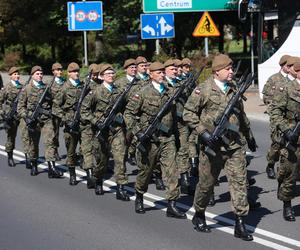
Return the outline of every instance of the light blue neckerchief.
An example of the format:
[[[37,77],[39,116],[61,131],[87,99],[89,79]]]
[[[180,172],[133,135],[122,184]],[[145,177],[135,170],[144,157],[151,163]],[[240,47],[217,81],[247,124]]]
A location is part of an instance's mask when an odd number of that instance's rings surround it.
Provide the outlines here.
[[[80,84],[80,80],[78,79],[74,80],[70,78],[71,79],[69,79],[72,85],[77,88],[77,86],[78,88]]]
[[[12,84],[17,88],[18,88],[18,89],[22,87],[21,83],[17,80],[18,81],[11,80]]]
[[[226,93],[229,89],[229,84],[227,83],[225,83],[223,87],[223,92]]]
[[[103,82],[103,84],[107,90],[111,93],[113,92],[114,85],[113,84],[109,84],[105,82]]]
[[[166,77],[167,81],[174,87],[176,84],[176,79],[172,79],[168,77]]]
[[[59,85],[63,85],[64,81],[62,77],[55,77],[55,82]]]
[[[36,85],[34,86],[40,89],[45,87],[45,83],[44,85],[43,81],[36,82],[38,81],[33,80],[33,84]]]
[[[160,83],[159,89],[159,93],[162,94],[164,92],[165,88],[164,84],[162,83]]]
[[[149,80],[149,75],[146,73],[138,73],[139,77],[143,80],[145,81]]]

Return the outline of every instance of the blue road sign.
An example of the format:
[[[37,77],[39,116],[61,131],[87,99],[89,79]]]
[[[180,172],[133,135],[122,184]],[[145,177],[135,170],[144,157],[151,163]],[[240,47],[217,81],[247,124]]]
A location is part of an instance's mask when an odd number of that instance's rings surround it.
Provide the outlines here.
[[[142,39],[156,39],[167,38],[171,38],[175,37],[174,16],[174,14],[170,13],[165,13],[163,14],[142,14],[140,15],[141,23],[141,35]]]
[[[103,17],[102,2],[100,1],[84,1],[82,2],[68,2],[68,30],[71,31],[77,31],[98,30],[102,30],[103,28]]]

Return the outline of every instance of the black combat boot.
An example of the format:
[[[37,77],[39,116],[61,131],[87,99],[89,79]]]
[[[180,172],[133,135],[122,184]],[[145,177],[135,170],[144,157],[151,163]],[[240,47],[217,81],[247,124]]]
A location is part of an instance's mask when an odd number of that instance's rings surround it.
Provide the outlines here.
[[[208,205],[209,207],[213,207],[216,203],[214,196],[214,193],[212,193],[209,199]]]
[[[61,159],[60,155],[59,154],[57,149],[55,149],[55,159],[56,161],[60,161]]]
[[[31,165],[29,159],[28,160],[28,155],[29,154],[25,153],[25,161],[26,169],[31,169]]]
[[[86,170],[87,178],[87,188],[90,189],[96,188],[95,187],[95,181],[96,181],[93,175],[93,171],[92,168],[90,168]]]
[[[176,205],[176,201],[174,200],[169,200],[168,203],[167,212],[166,210],[166,215],[167,217],[171,217],[181,219],[185,219],[187,218],[185,213],[180,211],[180,210],[177,209]]]
[[[274,164],[268,163],[267,167],[266,168],[267,177],[270,179],[275,179],[276,177],[274,169]]]
[[[188,172],[187,172],[180,174],[181,178],[180,177],[181,192],[184,194],[189,194],[191,193],[190,180]]]
[[[161,176],[159,175],[161,174],[154,174],[156,189],[157,190],[164,190],[166,189]]]
[[[244,221],[244,217],[236,215],[235,218],[235,223],[234,236],[243,240],[248,241],[252,241],[253,239],[252,235],[248,232],[245,226]]]
[[[53,161],[48,161],[48,178],[59,178],[63,176],[63,173],[55,168],[55,162]]]
[[[97,178],[95,182],[95,194],[98,195],[103,195],[104,193],[103,186],[103,182],[102,178]]]
[[[192,222],[196,231],[201,232],[209,233],[211,232],[210,227],[206,224],[205,213],[206,212],[195,212],[195,213],[192,219]]]
[[[284,201],[283,204],[283,218],[287,221],[294,221],[296,220],[295,217],[294,211],[292,205],[291,206],[291,201]]]
[[[118,200],[127,201],[131,200],[130,199],[125,189],[124,190],[124,185],[118,184],[117,185],[116,199]]]
[[[135,212],[140,214],[144,214],[145,212],[144,206],[143,203],[143,194],[138,192],[137,190],[136,192],[135,207]]]
[[[31,173],[30,171],[31,176],[36,176],[38,174],[37,165],[37,160],[32,160],[30,161],[31,165]]]
[[[189,162],[191,166],[191,175],[195,177],[198,177],[198,173],[199,159],[198,157],[192,157],[194,158],[189,158]]]
[[[73,186],[76,185],[77,185],[76,176],[75,166],[71,166],[73,167],[69,167],[69,172],[70,176],[69,185]]]
[[[11,151],[12,152],[7,152],[8,156],[8,163],[9,167],[15,167],[16,165],[13,158],[13,152]]]
[[[127,161],[130,165],[135,166],[136,165],[136,161],[134,156],[130,155],[129,155],[127,159]]]

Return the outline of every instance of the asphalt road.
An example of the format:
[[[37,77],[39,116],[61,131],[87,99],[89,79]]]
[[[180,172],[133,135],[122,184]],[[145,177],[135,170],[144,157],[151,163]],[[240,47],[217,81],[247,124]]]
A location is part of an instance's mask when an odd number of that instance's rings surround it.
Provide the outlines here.
[[[215,188],[217,204],[206,211],[207,219],[213,228],[210,234],[197,233],[194,229],[190,220],[194,213],[192,206],[192,197],[183,196],[179,201],[179,206],[188,213],[188,220],[173,219],[165,217],[165,208],[164,191],[156,191],[154,185],[150,185],[149,191],[145,196],[146,214],[142,215],[134,214],[134,201],[122,202],[115,199],[115,184],[113,178],[107,179],[105,183],[106,192],[104,196],[95,196],[92,190],[87,190],[85,182],[80,176],[84,176],[84,171],[77,169],[79,184],[74,187],[68,186],[68,174],[62,179],[56,180],[48,179],[45,170],[45,164],[40,165],[38,177],[31,177],[23,162],[22,146],[18,137],[14,158],[19,164],[14,168],[8,168],[6,155],[4,151],[5,135],[4,131],[0,132],[0,187],[1,191],[0,196],[0,249],[206,249],[300,249],[299,233],[300,219],[300,189],[298,183],[297,192],[298,196],[293,202],[297,218],[297,222],[285,222],[282,217],[282,204],[276,198],[276,181],[267,179],[265,172],[266,161],[265,154],[269,145],[268,127],[266,122],[252,119],[252,124],[259,147],[258,152],[249,156],[251,160],[248,173],[256,179],[256,183],[251,192],[263,206],[255,211],[251,211],[247,220],[248,228],[254,232],[254,242],[245,242],[233,237],[233,215],[230,211],[230,201],[226,179],[221,172],[221,185]],[[128,172],[130,179],[130,186],[128,190],[133,196],[133,184],[136,173],[136,168],[128,165]],[[62,143],[60,153],[65,155],[65,149]],[[43,145],[39,155],[43,155]],[[63,160],[60,167],[64,169]]]

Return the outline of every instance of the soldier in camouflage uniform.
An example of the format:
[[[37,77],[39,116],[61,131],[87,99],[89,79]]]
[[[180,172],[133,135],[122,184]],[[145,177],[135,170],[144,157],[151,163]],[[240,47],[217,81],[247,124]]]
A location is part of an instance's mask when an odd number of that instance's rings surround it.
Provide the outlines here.
[[[285,142],[284,145],[288,142],[296,148],[292,149],[291,147],[282,147],[280,151],[280,163],[277,174],[278,188],[277,196],[279,200],[283,201],[283,216],[286,221],[295,221],[295,214],[290,201],[295,197],[297,173],[298,173],[300,165],[300,142],[299,137],[293,134],[293,130],[299,121],[300,99],[300,60],[298,57],[292,69],[298,74],[295,80],[284,86],[275,90],[273,98],[270,107],[270,121],[278,130]]]
[[[143,194],[147,191],[153,168],[158,164],[161,166],[164,181],[167,188],[166,197],[168,201],[168,206],[166,215],[170,217],[181,218],[186,218],[186,215],[176,208],[176,201],[180,194],[178,183],[178,175],[175,160],[176,150],[174,133],[175,125],[174,117],[176,108],[173,104],[173,108],[169,110],[163,118],[161,122],[168,129],[164,132],[158,131],[156,135],[159,141],[155,141],[151,139],[145,147],[144,153],[137,149],[136,157],[139,171],[136,179],[135,188],[136,192],[135,209],[136,213],[146,213],[143,204]],[[165,78],[164,65],[160,63],[156,62],[151,64],[149,68],[150,72],[150,82],[131,98],[126,108],[124,115],[127,127],[135,135],[146,128],[165,102],[169,99],[172,93],[164,84]]]
[[[136,77],[140,80],[144,82],[144,84],[143,85],[148,82],[149,78],[149,74],[147,73],[148,63],[147,59],[145,57],[139,56],[138,56],[135,61],[135,62],[137,66],[137,72]]]
[[[289,55],[285,55],[280,58],[279,64],[281,67],[280,71],[269,78],[264,86],[262,93],[263,93],[263,99],[264,103],[268,106],[267,110],[268,110],[274,96],[274,94],[278,88],[284,88],[285,85],[289,83],[290,80],[287,77],[289,71],[289,67],[287,66],[287,62],[290,57]],[[278,162],[280,153],[280,136],[276,128],[270,123],[271,133],[271,146],[267,154],[267,159],[268,165],[267,163],[266,171],[268,178],[272,179],[276,178],[274,167],[275,163]]]
[[[176,120],[177,130],[175,131],[176,145],[177,148],[176,161],[179,175],[180,173],[180,178],[181,192],[185,194],[191,194],[190,178],[189,173],[190,168],[189,165],[188,143],[189,131],[188,127],[182,119],[183,108],[188,96],[188,93],[184,92],[176,103]],[[182,84],[177,79],[178,72],[178,68],[175,60],[169,58],[164,64],[166,76],[166,82],[169,90],[173,95],[176,90]]]
[[[70,175],[70,179],[69,184],[73,186],[77,184],[76,177],[76,173],[75,168],[77,164],[76,151],[77,146],[80,142],[81,145],[81,137],[80,124],[74,124],[75,120],[75,114],[79,98],[83,90],[84,83],[80,81],[79,76],[80,67],[77,63],[73,62],[68,65],[67,71],[68,75],[68,79],[65,83],[62,89],[55,100],[53,107],[53,114],[61,119],[65,126],[64,133],[64,137],[67,151],[67,155],[66,164],[68,167]]]
[[[52,103],[52,99],[51,92],[47,91],[46,95],[40,107],[42,111],[36,120],[34,120],[30,117],[36,108],[41,96],[42,96],[47,86],[45,84],[42,80],[43,78],[43,72],[41,66],[34,66],[31,71],[32,78],[28,85],[22,90],[18,104],[18,115],[25,120],[29,132],[30,142],[29,146],[30,146],[29,156],[31,163],[31,175],[35,177],[38,173],[37,166],[37,161],[39,154],[39,140],[42,133],[45,149],[45,157],[48,164],[48,178],[58,178],[62,176],[62,173],[55,168],[55,154],[54,135],[54,131],[52,119],[51,115]]]
[[[141,81],[136,77],[137,73],[137,69],[136,60],[134,59],[127,59],[124,63],[123,68],[125,71],[126,75],[120,78],[115,81],[115,86],[120,89],[124,89],[132,82],[134,84],[129,92],[126,97],[125,104],[124,106],[126,106],[128,101],[132,95],[138,91],[142,86],[142,81]],[[129,130],[126,134],[127,148],[126,152],[127,158],[127,162],[131,165],[136,165],[135,156],[135,148],[133,144],[132,146],[132,135]],[[124,112],[124,110],[121,111]]]
[[[207,226],[205,218],[205,211],[216,180],[222,168],[224,168],[227,176],[232,205],[236,220],[234,236],[249,241],[254,239],[245,227],[244,220],[248,213],[249,209],[247,194],[246,153],[244,146],[247,140],[249,150],[256,151],[256,144],[250,128],[250,124],[243,109],[242,102],[237,105],[240,112],[232,114],[230,118],[231,124],[237,127],[238,132],[228,131],[225,136],[229,139],[229,143],[226,147],[220,142],[220,138],[212,138],[211,134],[214,129],[214,123],[218,117],[222,114],[235,90],[235,86],[231,81],[233,76],[232,61],[227,55],[220,54],[214,57],[212,65],[213,76],[208,79],[197,87],[189,98],[184,108],[183,119],[187,122],[189,126],[194,128],[199,135],[200,147],[199,181],[197,185],[194,200],[195,214],[192,221],[196,230],[202,232],[210,232],[210,228]],[[213,156],[205,152],[205,146],[215,149],[216,155]]]
[[[115,177],[117,184],[116,198],[125,201],[129,201],[129,197],[124,187],[128,182],[128,177],[126,174],[125,158],[126,148],[126,142],[124,130],[125,128],[123,121],[123,116],[119,112],[117,121],[114,122],[109,130],[104,131],[99,145],[100,151],[96,153],[96,165],[94,173],[96,180],[96,184],[95,191],[99,190],[101,193],[103,179],[108,163],[110,151],[112,153],[115,165],[114,169],[115,171]],[[115,76],[115,72],[112,66],[108,64],[103,64],[99,70],[100,77],[104,81],[94,91],[90,91],[84,100],[81,109],[81,117],[83,122],[89,122],[95,127],[95,131],[98,131],[101,127],[102,123],[119,94],[123,91],[114,85]]]
[[[54,77],[55,75],[55,79],[53,84],[51,88],[51,90],[53,101],[54,102],[58,95],[62,90],[65,80],[62,76],[62,72],[63,68],[61,64],[59,63],[54,63],[52,66],[52,72]],[[60,158],[58,151],[59,145],[59,131],[61,123],[62,122],[60,118],[55,116],[53,116],[53,123],[55,135],[54,139],[54,143],[56,147],[55,150],[55,157],[57,161],[61,160],[61,156]]]
[[[15,147],[15,141],[18,127],[20,122],[18,117],[16,113],[11,121],[5,121],[6,116],[11,112],[14,103],[20,92],[22,88],[22,84],[19,82],[20,78],[19,69],[16,67],[12,67],[8,72],[10,78],[10,82],[5,85],[0,92],[0,107],[1,105],[0,114],[1,120],[4,120],[4,124],[6,129],[7,137],[7,141],[5,145],[5,150],[8,155],[8,165],[11,167],[15,167],[15,163],[13,157],[13,151]]]

